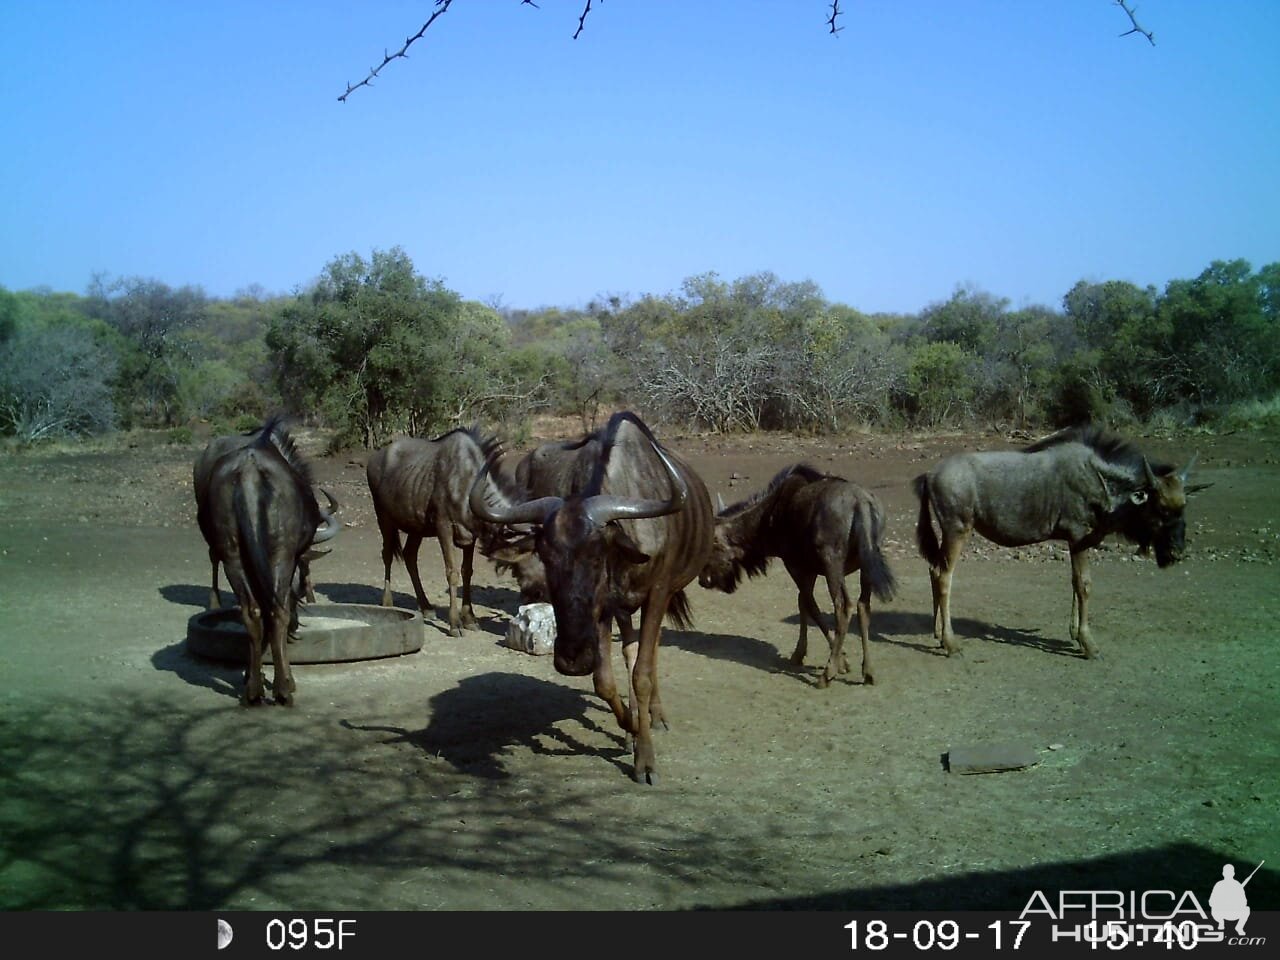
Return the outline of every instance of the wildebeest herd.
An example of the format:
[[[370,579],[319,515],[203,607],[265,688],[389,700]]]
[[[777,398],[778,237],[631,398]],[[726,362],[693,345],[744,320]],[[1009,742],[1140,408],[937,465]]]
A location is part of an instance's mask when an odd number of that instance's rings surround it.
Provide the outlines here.
[[[662,622],[690,626],[689,584],[730,593],[779,558],[796,585],[801,629],[791,662],[804,663],[810,620],[827,638],[829,653],[818,687],[850,669],[843,644],[855,608],[844,580],[856,570],[861,575],[856,610],[861,643],[863,683],[875,682],[870,653],[871,598],[890,600],[897,585],[884,555],[885,511],[871,491],[800,462],[779,471],[765,489],[714,512],[706,485],[685,460],[662,444],[636,414],[624,411],[577,440],[541,444],[510,467],[498,442],[474,427],[452,430],[432,440],[400,439],[373,453],[367,464],[367,479],[382,540],[383,605],[391,606],[391,561],[404,559],[424,621],[433,615],[416,566],[422,539],[438,539],[449,586],[449,633],[475,627],[470,591],[475,550],[515,577],[524,601],[549,601],[555,613],[554,666],[564,676],[592,676],[595,693],[608,704],[632,743],[634,780],[656,782],[653,726],[666,726],[657,663]],[[958,650],[951,627],[951,582],[954,566],[971,531],[1005,547],[1065,540],[1071,556],[1073,599],[1070,633],[1086,658],[1099,656],[1088,625],[1089,551],[1112,533],[1154,552],[1161,568],[1180,560],[1185,547],[1185,509],[1191,468],[1153,462],[1128,442],[1089,425],[1062,430],[1018,451],[957,453],[913,480],[920,507],[915,540],[929,566],[935,638],[948,656]],[[217,605],[217,564],[223,563],[250,640],[243,703],[261,703],[263,648],[271,642],[276,702],[292,703],[295,685],[288,666],[286,637],[297,626],[297,605],[309,591],[309,563],[340,529],[333,497],[324,511],[313,493],[310,472],[281,419],[275,417],[256,432],[215,439],[196,461],[193,475],[199,526],[208,544],[213,573],[210,605]],[[812,592],[819,575],[825,578],[835,614],[832,630],[825,626]],[[610,654],[616,624],[627,674],[628,698],[620,696]]]

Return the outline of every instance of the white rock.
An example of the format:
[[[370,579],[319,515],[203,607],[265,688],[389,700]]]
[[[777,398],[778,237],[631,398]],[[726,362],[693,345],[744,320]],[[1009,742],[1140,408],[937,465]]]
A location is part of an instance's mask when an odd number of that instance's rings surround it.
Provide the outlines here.
[[[520,605],[516,617],[511,621],[503,644],[517,650],[536,655],[547,655],[553,653],[556,630],[554,610],[551,604],[545,603]]]

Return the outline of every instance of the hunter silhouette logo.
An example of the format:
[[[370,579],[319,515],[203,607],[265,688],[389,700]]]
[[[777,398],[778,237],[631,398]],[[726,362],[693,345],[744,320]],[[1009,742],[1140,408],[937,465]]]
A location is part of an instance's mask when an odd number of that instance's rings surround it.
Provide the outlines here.
[[[1222,879],[1216,883],[1210,895],[1209,901],[1210,911],[1219,928],[1223,929],[1226,921],[1234,921],[1236,934],[1243,937],[1245,933],[1245,923],[1249,916],[1250,912],[1244,888],[1260,867],[1266,862],[1264,858],[1242,883],[1234,879],[1234,866],[1229,863],[1222,867]]]

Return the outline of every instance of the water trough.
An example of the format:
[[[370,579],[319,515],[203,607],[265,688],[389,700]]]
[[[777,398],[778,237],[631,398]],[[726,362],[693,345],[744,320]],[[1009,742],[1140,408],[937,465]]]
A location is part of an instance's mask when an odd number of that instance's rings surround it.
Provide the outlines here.
[[[299,608],[299,629],[288,645],[289,664],[332,663],[386,658],[416,652],[422,648],[425,627],[418,612],[399,608],[360,604],[312,603]],[[239,607],[231,607],[205,611],[189,618],[186,645],[189,652],[205,658],[244,664],[247,659],[248,637],[241,620]],[[267,643],[263,662],[271,662],[271,651]]]

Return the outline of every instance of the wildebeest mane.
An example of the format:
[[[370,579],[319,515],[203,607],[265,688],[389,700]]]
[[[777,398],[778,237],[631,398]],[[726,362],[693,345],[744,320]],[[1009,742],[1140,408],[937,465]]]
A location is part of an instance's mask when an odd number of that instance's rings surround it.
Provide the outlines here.
[[[1114,434],[1095,424],[1086,423],[1065,428],[1021,449],[1027,453],[1038,452],[1069,443],[1079,443],[1092,449],[1103,460],[1136,475],[1142,475],[1144,455],[1133,443]],[[1166,463],[1150,462],[1151,469],[1158,475],[1166,475],[1174,471],[1174,466]]]
[[[282,415],[274,415],[265,422],[258,437],[251,446],[262,449],[273,446],[277,449],[301,484],[309,489],[313,482],[310,465],[303,457],[289,431],[286,418]]]
[[[765,488],[741,501],[727,506],[718,513],[718,517],[728,519],[750,510],[773,497],[781,486],[792,476],[799,476],[808,482],[824,479],[830,476],[805,463],[799,463],[784,468],[777,473]]]

